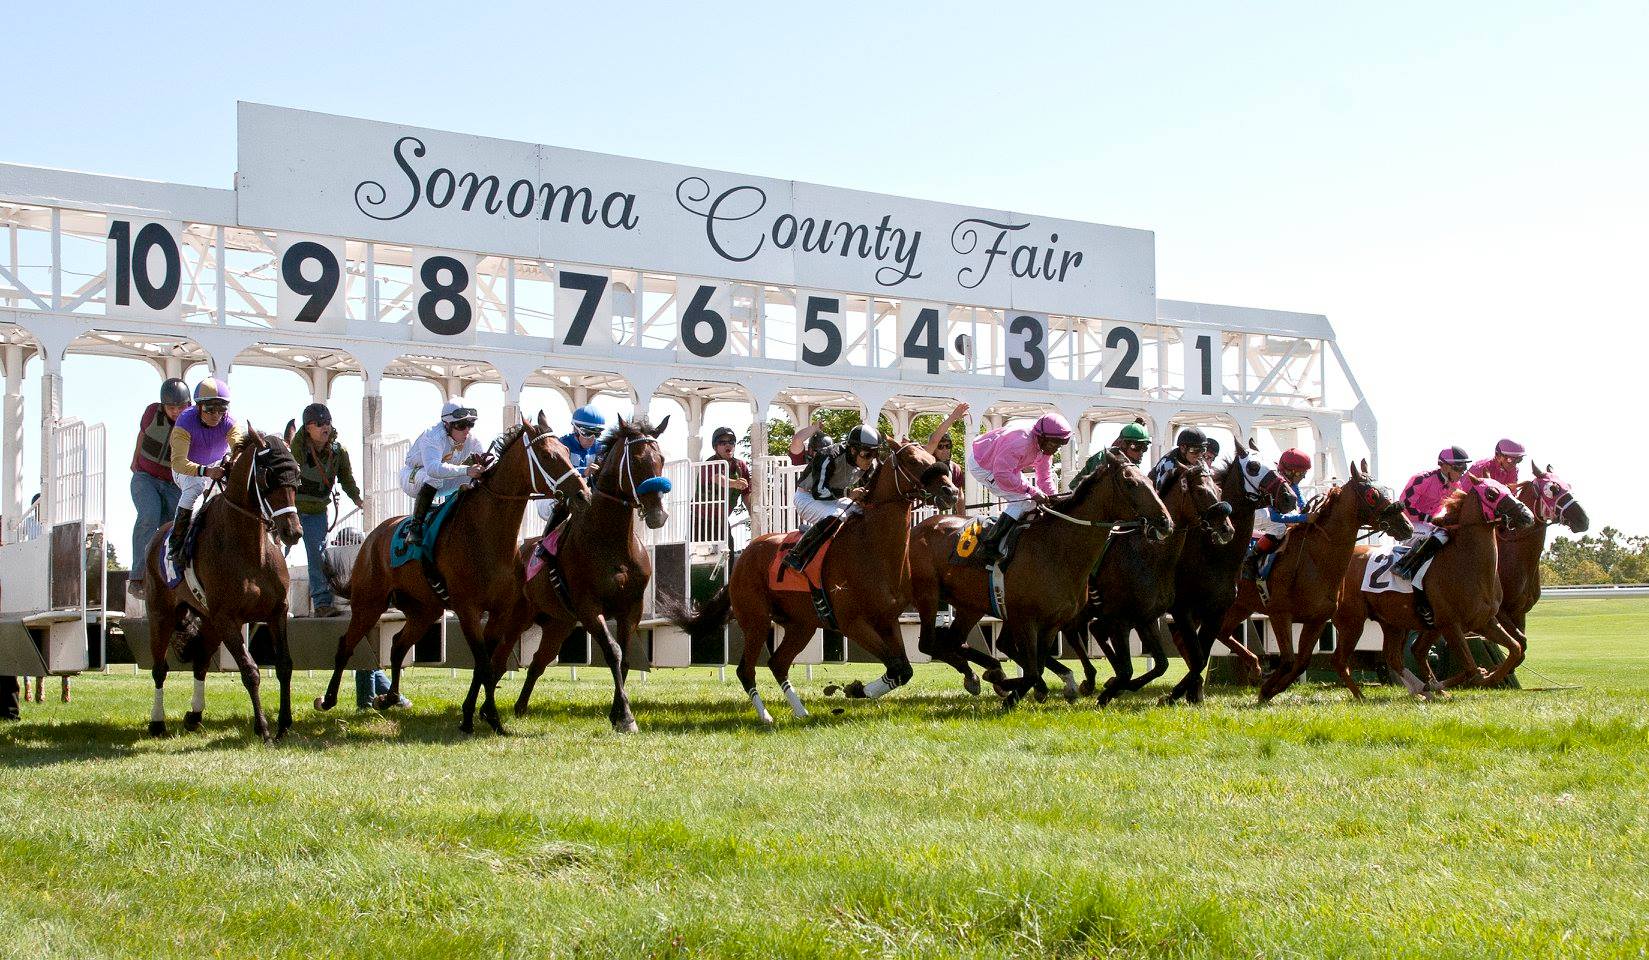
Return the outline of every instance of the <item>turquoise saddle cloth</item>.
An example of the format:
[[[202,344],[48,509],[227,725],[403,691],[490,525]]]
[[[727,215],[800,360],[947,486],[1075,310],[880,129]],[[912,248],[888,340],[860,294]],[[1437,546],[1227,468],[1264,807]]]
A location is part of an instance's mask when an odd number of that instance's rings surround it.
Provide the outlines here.
[[[453,512],[455,504],[462,499],[465,491],[459,490],[435,505],[426,523],[422,543],[409,543],[404,536],[405,527],[412,520],[409,516],[396,525],[392,535],[391,566],[395,568],[414,561],[422,562],[426,556],[433,559],[435,544],[444,525]]]

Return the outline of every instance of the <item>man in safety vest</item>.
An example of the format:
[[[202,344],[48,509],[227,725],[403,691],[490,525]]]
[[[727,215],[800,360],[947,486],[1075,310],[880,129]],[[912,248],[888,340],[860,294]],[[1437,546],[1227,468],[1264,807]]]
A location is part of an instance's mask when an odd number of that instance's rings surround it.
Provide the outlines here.
[[[1411,580],[1421,567],[1448,539],[1447,531],[1434,525],[1432,521],[1445,499],[1459,488],[1462,479],[1471,462],[1469,455],[1460,446],[1452,446],[1439,452],[1436,468],[1416,474],[1409,479],[1402,492],[1400,503],[1414,530],[1414,536],[1409,540],[1410,549],[1393,567],[1393,573]]]
[[[973,440],[966,453],[966,468],[977,482],[1006,501],[1004,508],[979,542],[980,559],[987,564],[1003,559],[1002,545],[1009,532],[1032,508],[1055,494],[1051,465],[1053,454],[1069,442],[1072,432],[1069,423],[1058,412],[1043,415],[1028,427],[1004,427],[984,433]],[[1027,484],[1022,475],[1028,470],[1034,471],[1034,485]]]
[[[162,382],[158,402],[149,404],[142,416],[131,464],[130,494],[136,509],[127,595],[141,596],[146,552],[161,524],[176,513],[180,491],[173,477],[170,448],[171,432],[177,420],[190,405],[191,397],[186,383],[176,377]]]
[[[302,427],[294,437],[291,451],[300,468],[300,481],[296,496],[296,504],[308,559],[308,581],[314,617],[329,617],[339,615],[322,563],[328,535],[328,510],[335,487],[339,486],[358,508],[363,501],[352,471],[350,457],[337,438],[328,407],[320,403],[311,403],[302,411]]]
[[[828,446],[814,456],[798,479],[792,502],[798,520],[805,529],[804,534],[783,560],[783,565],[797,571],[802,570],[829,536],[849,515],[859,512],[858,504],[868,492],[861,484],[876,462],[876,454],[883,441],[875,429],[861,424],[850,430],[845,441]]]
[[[180,489],[176,517],[168,542],[168,556],[175,571],[179,567],[184,543],[190,527],[194,506],[212,481],[222,480],[224,473],[223,461],[242,436],[240,425],[228,412],[230,401],[228,384],[222,379],[209,377],[197,384],[193,393],[194,405],[180,414],[173,427],[170,439],[170,462],[175,481]]]
[[[477,411],[454,399],[443,404],[440,421],[422,433],[409,447],[400,478],[403,491],[416,499],[411,521],[406,526],[406,542],[417,543],[422,540],[425,523],[436,496],[452,493],[471,480],[480,476],[484,469],[480,462],[485,450],[472,434],[477,418]]]

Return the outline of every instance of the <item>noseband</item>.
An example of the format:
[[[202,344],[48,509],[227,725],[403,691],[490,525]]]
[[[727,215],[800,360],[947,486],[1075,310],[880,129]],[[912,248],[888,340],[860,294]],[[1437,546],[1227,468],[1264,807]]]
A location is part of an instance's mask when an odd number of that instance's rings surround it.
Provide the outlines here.
[[[641,498],[655,492],[662,494],[670,492],[673,486],[668,478],[656,474],[638,483],[635,479],[630,449],[632,445],[651,446],[659,452],[661,462],[663,458],[656,438],[647,436],[627,437],[617,451],[622,460],[622,472],[619,477],[620,494],[624,494],[625,484],[630,488],[628,494],[621,496],[597,489],[596,494],[638,510],[642,508]]]
[[[248,497],[252,500],[256,512],[236,503],[232,498],[226,497],[222,498],[230,507],[240,513],[257,521],[266,528],[272,530],[276,519],[284,515],[297,513],[296,504],[277,509],[271,507],[263,490],[260,474],[264,468],[260,463],[271,451],[269,447],[263,445],[252,455],[252,463],[248,473],[247,490]],[[227,490],[227,483],[221,482]]]

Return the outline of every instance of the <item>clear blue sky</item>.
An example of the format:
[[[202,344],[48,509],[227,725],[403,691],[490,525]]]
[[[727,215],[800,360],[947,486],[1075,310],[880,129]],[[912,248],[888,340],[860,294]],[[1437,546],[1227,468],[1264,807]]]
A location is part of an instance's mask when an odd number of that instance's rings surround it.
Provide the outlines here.
[[[1499,435],[1512,433],[1571,480],[1596,521],[1649,533],[1649,514],[1636,498],[1644,466],[1641,387],[1648,338],[1643,290],[1649,217],[1648,4],[1627,4],[1155,5],[1050,4],[802,5],[394,4],[364,14],[341,4],[169,5],[163,14],[123,5],[19,4],[6,12],[8,98],[0,160],[229,188],[235,164],[235,100],[241,99],[883,192],[1154,229],[1160,296],[1326,313],[1380,417],[1385,479],[1396,484],[1450,442],[1485,453]],[[129,428],[111,416],[114,466],[123,465]]]

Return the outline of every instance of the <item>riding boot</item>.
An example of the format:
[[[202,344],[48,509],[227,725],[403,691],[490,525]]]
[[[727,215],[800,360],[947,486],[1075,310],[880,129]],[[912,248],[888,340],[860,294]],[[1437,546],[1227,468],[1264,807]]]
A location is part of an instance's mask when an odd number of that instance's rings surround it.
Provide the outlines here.
[[[1436,554],[1443,542],[1435,536],[1429,536],[1413,548],[1393,566],[1392,572],[1406,580],[1413,580],[1425,562]]]
[[[180,567],[184,544],[190,527],[192,516],[192,508],[180,508],[177,512],[175,520],[170,532],[167,544],[167,556],[174,570]]]
[[[432,508],[436,490],[433,486],[426,484],[421,487],[417,496],[411,518],[407,524],[405,537],[408,544],[418,544],[422,542],[426,517]]]
[[[1261,579],[1260,569],[1263,561],[1267,554],[1257,549],[1251,547],[1243,562],[1242,570],[1244,578],[1256,581]]]
[[[829,516],[817,522],[808,528],[782,561],[781,565],[801,573],[822,545],[840,525],[842,520],[841,516]]]
[[[996,518],[989,530],[981,537],[978,556],[981,561],[987,564],[998,562],[1003,558],[1002,546],[1008,534],[1020,520],[1005,512]]]

